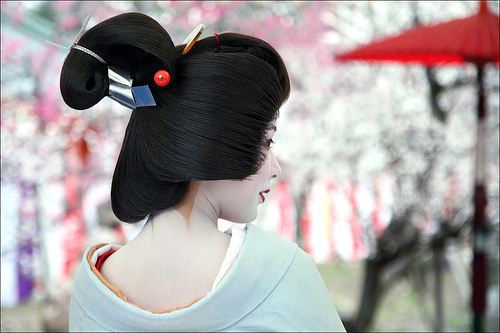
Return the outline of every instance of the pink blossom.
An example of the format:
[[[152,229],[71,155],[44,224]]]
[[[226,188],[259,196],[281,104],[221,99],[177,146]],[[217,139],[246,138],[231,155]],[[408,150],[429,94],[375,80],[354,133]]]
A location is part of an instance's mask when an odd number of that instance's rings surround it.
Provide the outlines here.
[[[55,1],[54,4],[54,9],[58,11],[69,10],[73,9],[77,3],[76,1]]]
[[[66,30],[71,30],[75,28],[80,24],[81,20],[81,18],[76,15],[68,15],[70,16],[63,17],[60,22],[60,27]]]
[[[1,36],[1,42],[2,46],[1,51],[1,61],[5,63],[9,62],[13,57],[16,53],[18,51],[24,47],[25,43],[23,40],[16,39],[11,37],[6,34],[2,33]]]
[[[37,103],[37,107],[38,115],[43,122],[47,123],[55,120],[58,115],[58,109],[56,103],[57,99],[56,97],[59,93],[58,86],[54,85],[45,90],[43,94],[44,94],[42,98],[38,99]]]

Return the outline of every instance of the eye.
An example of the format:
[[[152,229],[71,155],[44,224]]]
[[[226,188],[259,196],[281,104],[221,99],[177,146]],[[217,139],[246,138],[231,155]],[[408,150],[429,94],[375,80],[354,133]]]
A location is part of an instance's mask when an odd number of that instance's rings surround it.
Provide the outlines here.
[[[271,148],[271,145],[275,143],[273,140],[274,139],[269,139],[265,141],[265,147],[267,148]]]

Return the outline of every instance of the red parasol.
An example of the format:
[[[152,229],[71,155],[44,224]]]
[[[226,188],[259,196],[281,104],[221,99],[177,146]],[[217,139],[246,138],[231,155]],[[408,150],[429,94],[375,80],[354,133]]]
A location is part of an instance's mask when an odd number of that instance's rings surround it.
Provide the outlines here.
[[[486,243],[487,229],[485,209],[487,205],[485,179],[485,141],[484,132],[486,113],[483,80],[484,65],[489,62],[498,63],[500,54],[499,35],[499,16],[489,11],[486,1],[481,1],[479,10],[477,14],[463,19],[457,19],[447,22],[431,26],[420,26],[403,33],[397,36],[372,43],[336,57],[339,60],[388,61],[410,63],[418,63],[426,65],[475,63],[477,70],[478,96],[478,133],[476,153],[476,168],[474,201],[475,209],[473,222],[474,244],[472,308],[474,312],[474,331],[482,330],[481,325],[486,306],[487,269]]]
[[[467,62],[482,64],[489,62],[499,62],[499,17],[488,10],[486,1],[481,1],[479,12],[475,15],[462,19],[458,19],[432,26],[420,26],[394,37],[375,42],[336,57],[339,60],[391,61],[409,63],[413,62],[427,65],[446,64],[461,64]]]

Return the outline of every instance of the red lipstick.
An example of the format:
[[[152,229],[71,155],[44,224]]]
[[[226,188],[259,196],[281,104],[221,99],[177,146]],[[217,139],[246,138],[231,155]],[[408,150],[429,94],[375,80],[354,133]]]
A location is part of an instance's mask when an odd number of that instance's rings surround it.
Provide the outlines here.
[[[259,193],[259,194],[261,197],[263,201],[264,202],[265,202],[265,198],[263,193],[267,193],[266,194],[270,192],[270,189],[267,190]]]

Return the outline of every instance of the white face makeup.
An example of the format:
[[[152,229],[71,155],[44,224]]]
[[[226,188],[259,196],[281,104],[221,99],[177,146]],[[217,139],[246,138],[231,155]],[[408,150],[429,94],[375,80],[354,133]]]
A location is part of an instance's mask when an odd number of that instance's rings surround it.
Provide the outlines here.
[[[265,202],[267,193],[269,193],[271,180],[280,176],[281,169],[270,147],[276,128],[277,127],[273,127],[268,130],[265,141],[267,157],[257,174],[253,175],[247,180],[231,180],[209,181],[202,181],[202,185],[203,189],[207,194],[216,210],[218,206],[220,210],[219,217],[223,219],[238,223],[246,223],[251,222],[256,219],[258,211],[258,205]]]

